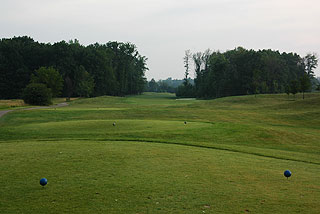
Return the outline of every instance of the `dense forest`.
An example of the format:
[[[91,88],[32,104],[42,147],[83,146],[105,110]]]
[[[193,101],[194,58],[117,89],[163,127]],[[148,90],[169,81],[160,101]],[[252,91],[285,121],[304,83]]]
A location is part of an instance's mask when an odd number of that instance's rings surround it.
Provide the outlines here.
[[[318,80],[314,76],[313,72],[318,63],[317,57],[313,54],[302,57],[295,53],[288,53],[270,50],[248,50],[241,47],[222,53],[218,51],[214,52],[209,50],[192,54],[190,51],[186,51],[184,59],[185,69],[185,80],[176,80],[171,78],[157,81],[153,79],[147,83],[145,73],[148,69],[146,65],[147,58],[140,55],[135,45],[130,43],[110,42],[103,44],[96,43],[86,46],[81,45],[77,40],[67,42],[63,41],[52,44],[39,43],[26,36],[0,40],[0,99],[22,98],[24,89],[29,88],[29,92],[34,94],[35,88],[44,86],[36,84],[46,83],[51,95],[68,97],[75,96],[85,97],[107,95],[121,96],[140,93],[144,91],[176,93],[180,97],[214,98],[228,96],[265,93],[294,93],[310,91],[312,86],[320,88]],[[195,79],[190,79],[191,67],[194,67]]]
[[[36,70],[42,67],[52,68],[58,71],[62,78],[63,84],[62,96],[94,96],[109,95],[122,96],[130,94],[140,94],[145,88],[146,83],[145,72],[148,68],[146,66],[146,57],[140,55],[135,45],[130,43],[110,42],[103,44],[96,43],[91,45],[85,46],[81,45],[77,40],[67,42],[63,41],[52,44],[45,44],[34,41],[32,38],[26,36],[0,40],[0,99],[20,98],[23,90],[29,83]]]
[[[249,50],[239,47],[235,49],[227,51],[223,53],[219,52],[211,52],[209,49],[202,53],[200,52],[192,54],[190,51],[186,51],[184,59],[185,69],[186,67],[184,84],[178,88],[177,96],[186,97],[213,98],[238,95],[265,93],[290,93],[305,92],[311,89],[312,83],[317,85],[317,81],[314,75],[314,70],[317,66],[317,57],[313,54],[302,57],[295,53],[280,53],[279,51],[267,50]],[[190,72],[190,66],[194,63],[195,80],[194,78],[195,85],[190,84],[188,80],[188,76]]]

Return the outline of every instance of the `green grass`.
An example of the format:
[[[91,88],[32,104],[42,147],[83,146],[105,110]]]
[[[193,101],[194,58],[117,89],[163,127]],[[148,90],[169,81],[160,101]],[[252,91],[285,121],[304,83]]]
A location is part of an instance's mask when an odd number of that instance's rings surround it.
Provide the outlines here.
[[[174,213],[279,213],[284,210],[288,213],[319,213],[320,193],[320,94],[307,94],[305,101],[298,96],[295,100],[284,95],[267,95],[230,97],[213,100],[178,100],[171,94],[159,94],[147,93],[139,96],[119,97],[103,97],[73,100],[68,107],[27,111],[14,111],[0,118],[0,169],[1,173],[0,178],[0,213]],[[43,188],[38,184],[41,177],[48,178],[48,185]],[[283,172],[289,168],[293,174],[289,180],[284,178]]]

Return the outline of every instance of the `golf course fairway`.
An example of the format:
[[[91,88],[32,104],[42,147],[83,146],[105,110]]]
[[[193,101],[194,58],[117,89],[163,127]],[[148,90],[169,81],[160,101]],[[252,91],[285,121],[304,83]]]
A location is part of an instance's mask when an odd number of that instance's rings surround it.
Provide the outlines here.
[[[289,98],[286,94],[229,97],[212,100],[178,99],[172,94],[145,93],[137,96],[117,97],[102,97],[73,100],[68,106],[24,111],[20,108],[6,114],[0,118],[0,213],[185,213],[320,213],[320,93],[307,94],[304,100],[299,96]],[[290,170],[293,175],[287,179],[283,174],[285,170]],[[46,178],[48,182],[44,187],[39,184],[40,178]]]

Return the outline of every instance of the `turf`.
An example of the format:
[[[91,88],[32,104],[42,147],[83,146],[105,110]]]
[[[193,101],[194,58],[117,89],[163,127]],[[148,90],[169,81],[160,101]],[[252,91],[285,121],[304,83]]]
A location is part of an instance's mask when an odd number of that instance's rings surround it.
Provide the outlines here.
[[[14,111],[0,118],[0,169],[1,173],[0,178],[0,213],[204,213],[278,213],[284,210],[288,213],[319,213],[320,191],[320,108],[320,94],[308,94],[304,101],[299,97],[293,99],[283,95],[267,95],[232,97],[213,100],[178,100],[171,94],[159,94],[147,93],[139,96],[122,97],[104,97],[74,100],[68,107],[27,111]],[[48,178],[48,185],[42,188],[38,181],[43,177]],[[287,180],[283,175],[285,169],[292,170],[292,177]]]

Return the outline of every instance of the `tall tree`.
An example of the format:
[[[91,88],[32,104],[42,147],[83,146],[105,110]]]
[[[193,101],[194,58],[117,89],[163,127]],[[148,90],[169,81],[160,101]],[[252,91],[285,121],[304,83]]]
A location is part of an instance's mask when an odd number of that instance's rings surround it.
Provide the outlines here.
[[[183,85],[180,85],[177,89],[176,95],[179,97],[194,97],[194,88],[192,84],[191,85],[189,77],[190,67],[190,60],[192,59],[192,55],[190,51],[191,50],[186,50],[185,53],[185,55],[183,59],[184,60],[185,74],[183,82]]]
[[[302,91],[303,95],[303,100],[304,98],[304,93],[310,89],[311,87],[311,83],[309,75],[306,72],[300,79],[300,90]]]
[[[295,94],[299,92],[300,86],[298,81],[296,80],[292,80],[290,83],[290,91],[294,96],[295,98]]]
[[[306,55],[303,59],[303,61],[305,68],[306,71],[309,76],[309,77],[313,77],[314,75],[314,70],[317,66],[318,64],[318,60],[316,54],[310,54],[310,53]]]
[[[190,62],[192,55],[190,50],[186,50],[185,52],[184,61],[185,72],[184,83],[185,86],[189,85],[188,78],[189,78],[190,66]]]
[[[85,69],[81,64],[77,70],[75,74],[75,92],[78,96],[83,97],[89,97],[93,95],[95,83],[93,78]]]
[[[285,87],[285,92],[288,96],[289,99],[290,91],[291,91],[290,86],[288,83]]]
[[[148,91],[153,92],[158,92],[159,88],[159,86],[157,82],[152,78],[150,82],[148,84]]]

